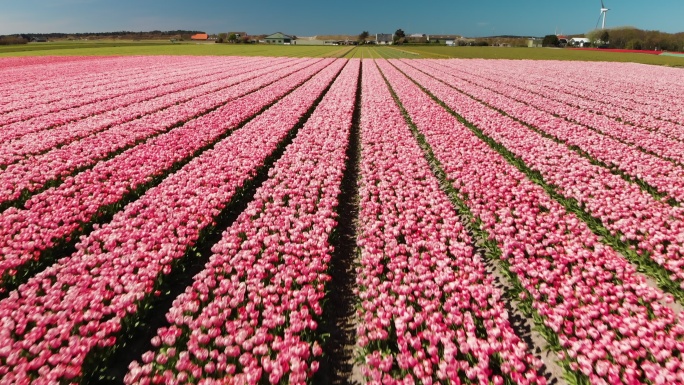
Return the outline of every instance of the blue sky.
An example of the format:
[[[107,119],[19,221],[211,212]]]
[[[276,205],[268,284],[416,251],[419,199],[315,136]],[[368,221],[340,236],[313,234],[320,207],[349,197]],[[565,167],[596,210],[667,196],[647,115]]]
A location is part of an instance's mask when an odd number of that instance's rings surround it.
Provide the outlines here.
[[[309,36],[317,34],[357,34],[364,30],[374,33],[391,33],[400,28],[409,33],[444,34],[459,34],[467,36],[512,35],[541,36],[559,31],[568,34],[587,32],[595,27],[600,11],[600,0],[577,0],[561,2],[545,0],[415,1],[363,1],[351,0],[343,1],[305,0],[271,1],[258,0],[254,1],[132,0],[0,0],[0,34],[62,32],[82,32],[170,30],[178,29],[201,30],[211,33],[234,31],[244,31],[250,34],[265,34],[279,31],[300,36]],[[606,27],[633,26],[643,29],[677,32],[684,32],[684,0],[604,0],[609,9]]]

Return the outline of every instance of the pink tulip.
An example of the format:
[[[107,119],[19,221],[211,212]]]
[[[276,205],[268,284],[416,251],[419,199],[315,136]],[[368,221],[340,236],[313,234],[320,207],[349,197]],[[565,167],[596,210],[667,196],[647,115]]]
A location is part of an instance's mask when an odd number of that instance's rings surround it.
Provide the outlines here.
[[[92,117],[78,122],[68,130],[58,131],[66,139],[75,132],[81,135],[68,140],[65,146],[34,157],[14,156],[18,163],[9,165],[7,169],[0,172],[0,190],[7,190],[0,202],[16,199],[23,190],[35,191],[49,181],[69,174],[78,168],[91,166],[112,152],[126,148],[153,135],[165,132],[172,126],[185,121],[223,104],[228,100],[262,87],[310,64],[303,62],[275,71],[271,67],[274,63],[265,62],[263,69],[234,76],[222,76],[212,82],[202,82],[201,78],[184,85],[186,89],[168,95],[158,96],[159,103],[139,102],[138,108],[129,105],[126,110],[134,117],[146,115],[139,119],[131,120],[104,121],[102,117]],[[50,146],[27,136],[24,140],[47,150]],[[49,136],[51,141],[60,140],[56,135]],[[233,112],[237,106],[227,106]],[[203,117],[208,121],[216,121],[210,117]],[[19,146],[22,142],[17,142],[11,146]],[[46,136],[39,132],[34,135]]]
[[[187,325],[190,331],[187,351],[203,364],[204,372],[218,371],[235,381],[256,381],[267,376],[268,381],[276,383],[287,377],[289,383],[299,383],[312,376],[318,369],[317,359],[324,353],[318,342],[305,340],[303,336],[316,330],[322,310],[319,304],[329,278],[326,274],[331,248],[326,242],[312,242],[312,231],[326,230],[320,234],[326,241],[333,230],[329,220],[337,215],[333,210],[340,189],[330,188],[341,183],[354,102],[354,92],[359,70],[359,62],[353,62],[344,69],[319,106],[282,157],[269,172],[271,178],[256,192],[255,199],[215,246],[209,263],[190,288],[176,300],[166,319],[176,325]],[[228,368],[202,346],[216,344],[235,364]],[[276,227],[272,233],[263,225],[287,218],[291,227]],[[240,280],[236,281],[217,271],[225,266],[232,266]],[[137,362],[127,377],[128,384],[141,381]],[[165,368],[142,364],[151,370],[144,377],[153,377]],[[286,282],[288,288],[296,281],[299,290],[283,290],[281,285],[272,282]],[[237,311],[232,318],[226,318],[230,314],[217,311],[226,306]],[[319,150],[325,143],[337,143],[328,151]],[[280,254],[274,245],[283,245],[287,254]],[[238,234],[251,234],[247,239],[241,239]],[[285,318],[289,324],[286,330],[282,330]],[[285,194],[291,197],[287,204],[283,199]],[[263,319],[256,327],[252,320]],[[322,196],[318,196],[318,191],[328,191]],[[160,336],[170,332],[160,329]],[[174,316],[189,313],[193,316]],[[212,323],[219,327],[210,329]]]
[[[458,371],[444,371],[444,364],[454,365],[456,354],[434,355],[437,349],[423,349],[424,344],[449,342],[466,354],[473,354],[481,364],[472,366],[466,362],[462,370],[472,379],[480,378],[485,382],[491,379],[490,356],[496,354],[503,358],[502,372],[512,379],[512,367],[529,374],[532,383],[545,383],[545,378],[536,375],[537,365],[511,328],[491,279],[485,276],[484,265],[474,256],[468,235],[435,177],[431,175],[429,166],[393,100],[375,64],[364,61],[362,94],[361,139],[362,153],[358,244],[361,248],[361,267],[357,277],[362,302],[359,316],[362,320],[357,328],[357,337],[365,362],[362,371],[370,382],[381,380],[396,383],[405,378],[406,369],[424,384],[446,380],[459,381]],[[488,335],[484,340],[476,337],[473,318],[498,326],[498,336]],[[467,319],[453,317],[454,314],[468,314]],[[412,303],[419,305],[422,310],[417,312]],[[428,326],[441,336],[433,336]],[[390,336],[391,325],[397,334]],[[397,345],[388,342],[396,339]]]
[[[475,217],[482,219],[491,238],[497,241],[510,268],[527,292],[526,297],[547,326],[555,331],[566,350],[570,368],[596,374],[589,362],[608,353],[613,360],[623,366],[640,365],[647,356],[657,352],[651,344],[679,345],[684,329],[672,310],[658,304],[664,293],[649,287],[628,263],[610,248],[603,246],[589,229],[546,195],[544,191],[507,162],[397,70],[401,70],[448,104],[485,128],[489,123],[479,119],[488,117],[493,135],[527,135],[525,129],[504,131],[502,123],[483,106],[462,97],[450,87],[405,62],[393,61],[391,64],[381,61],[381,67],[418,128],[424,135],[448,176]],[[645,334],[640,339],[647,347],[634,350],[629,344],[629,337],[619,337],[616,332],[622,326],[626,336],[639,330]],[[652,370],[664,376],[679,375],[681,359],[671,358],[673,365],[654,366]],[[551,148],[556,144],[530,145],[541,141],[521,140],[510,145],[518,143],[530,154]],[[563,159],[559,150],[536,158],[520,153],[528,163]],[[583,172],[573,179],[577,191],[581,191],[587,173]],[[593,340],[585,329],[590,326],[599,330],[601,341]],[[635,373],[633,377],[624,378],[625,383],[645,380],[642,374]],[[616,380],[610,369],[603,379],[611,384]],[[559,173],[554,182],[567,183]],[[570,324],[567,314],[573,314],[574,328]],[[549,249],[555,250],[553,259],[548,259]],[[635,314],[635,319],[622,316],[626,313]],[[539,215],[539,207],[545,207],[545,214]],[[467,154],[454,148],[468,148]]]
[[[124,196],[155,176],[161,176],[172,166],[195,153],[201,146],[205,146],[240,123],[311,75],[320,65],[315,66],[288,76],[247,96],[235,100],[208,115],[184,125],[134,148],[73,178],[67,178],[64,184],[35,196],[26,203],[27,210],[10,209],[0,216],[0,247],[8,247],[6,254],[14,256],[0,264],[0,273],[11,268],[20,268],[36,255],[48,250],[62,239],[71,237],[71,233],[92,219],[102,207],[114,204]],[[307,65],[303,64],[256,79],[251,86],[246,82],[239,87],[222,89],[222,100],[233,98],[251,87],[257,88],[280,76]],[[16,242],[21,237],[37,238],[37,242]],[[210,123],[224,115],[222,126]],[[95,154],[91,147],[86,154],[92,158]],[[173,107],[163,112],[174,114]],[[249,108],[238,108],[245,103],[249,104]],[[109,186],[123,186],[114,191]],[[133,133],[145,132],[136,128]],[[109,147],[113,143],[105,140]],[[237,115],[234,110],[242,110]],[[139,225],[143,221],[134,221]],[[85,153],[79,148],[78,153]]]
[[[588,212],[601,221],[609,229],[623,234],[620,239],[638,244],[634,248],[639,254],[646,255],[675,275],[675,281],[684,280],[684,240],[681,236],[684,231],[684,210],[656,200],[637,186],[629,183],[605,169],[594,165],[564,146],[542,137],[513,120],[462,94],[452,92],[445,84],[431,79],[436,94],[444,99],[450,106],[523,160],[531,168],[540,172],[561,194],[574,199]],[[492,99],[490,104],[510,111],[509,114],[524,120],[534,114],[544,114],[526,104],[505,98],[490,89],[476,87],[443,71],[434,71],[431,63],[426,70],[448,84],[457,86],[485,101]],[[663,139],[655,140],[650,133],[640,139],[639,143],[657,143],[660,147],[679,148],[677,143],[670,143]],[[679,180],[684,176],[684,170],[678,169],[672,178]],[[583,134],[584,128],[572,128],[581,135],[591,139],[591,133]],[[664,252],[665,246],[680,251],[673,254]],[[676,186],[675,199],[684,190]],[[625,127],[632,135],[639,130]],[[661,176],[656,174],[652,180],[661,180]],[[557,127],[564,122],[558,122],[549,126]],[[636,158],[628,163],[638,165]],[[660,243],[660,249],[652,247]],[[651,163],[641,157],[645,164]],[[603,143],[596,146],[604,147]]]
[[[498,248],[510,273],[523,290],[519,298],[557,338],[558,358],[593,383],[684,384],[684,327],[670,305],[673,297],[651,287],[621,255],[599,240],[582,220],[570,213],[475,135],[413,82],[421,86],[539,174],[565,198],[570,198],[637,254],[660,265],[684,288],[684,210],[671,202],[684,203],[684,116],[681,71],[622,63],[570,63],[561,69],[553,62],[462,60],[358,60],[263,58],[122,57],[120,58],[13,58],[0,60],[0,206],[16,204],[0,214],[0,292],[37,266],[44,269],[0,302],[0,378],[7,383],[77,382],[92,369],[82,366],[93,352],[117,347],[127,339],[121,325],[130,324],[161,295],[159,286],[235,197],[329,85],[329,90],[277,162],[247,208],[221,236],[206,267],[165,314],[169,323],[152,338],[153,350],[129,365],[126,384],[311,382],[324,355],[321,332],[326,291],[335,290],[330,268],[339,213],[337,200],[341,192],[361,66],[360,150],[357,238],[357,342],[362,374],[369,383],[546,383],[537,371],[543,365],[513,331],[503,301],[452,202],[445,193],[388,88],[388,83],[434,155],[472,220]],[[44,258],[56,245],[77,239],[76,252],[47,267]],[[83,235],[83,227],[99,220],[103,208],[111,208],[114,219]],[[655,199],[641,187],[645,183],[665,198]],[[603,81],[576,75],[587,68]],[[147,191],[130,204],[130,193],[141,188]]]
[[[629,101],[628,97],[613,98],[613,93],[598,97],[595,90],[589,91],[578,97],[571,88],[557,88],[547,82],[543,85],[531,84],[525,66],[519,66],[520,73],[515,74],[514,66],[500,66],[496,69],[488,63],[443,63],[431,62],[429,66],[440,70],[432,73],[452,85],[457,84],[467,87],[469,93],[504,111],[510,115],[532,125],[566,143],[580,148],[594,158],[611,167],[615,167],[633,177],[643,180],[659,191],[680,202],[684,201],[683,183],[684,170],[673,163],[641,150],[642,143],[658,154],[660,148],[677,149],[684,137],[682,125],[665,120],[665,116],[642,113],[643,104],[626,109],[617,107],[620,102]],[[503,69],[511,74],[505,83],[498,81]],[[642,115],[632,121],[633,126],[622,123],[634,115]],[[478,76],[472,76],[470,65],[478,70]],[[485,67],[492,72],[489,76],[481,70]],[[523,71],[525,75],[525,80],[516,78]],[[607,98],[611,99],[611,104],[603,105]],[[647,126],[635,128],[645,122],[649,122]],[[624,143],[627,138],[631,138],[631,144]],[[535,64],[535,71],[539,70],[539,63]],[[645,83],[641,87],[646,88],[651,84]],[[672,155],[679,159],[680,152]],[[659,147],[648,147],[650,143]],[[609,119],[610,114],[617,121]],[[642,69],[634,68],[634,72]],[[591,101],[585,99],[594,97]]]
[[[14,351],[22,351],[25,359],[40,352],[27,353],[23,344],[39,345],[57,339],[67,348],[69,362],[79,368],[88,352],[96,346],[114,346],[123,316],[133,320],[141,305],[152,298],[155,282],[172,266],[171,261],[181,257],[197,239],[199,234],[231,199],[236,189],[243,184],[275,149],[294,125],[344,65],[344,61],[325,59],[312,61],[311,75],[322,69],[309,81],[238,131],[199,156],[134,202],[116,214],[111,222],[98,228],[80,241],[74,255],[61,260],[32,279],[0,304],[1,318],[30,318],[39,322],[41,328],[23,326],[30,337],[0,331],[0,339]],[[11,371],[22,374],[26,370],[18,360]],[[194,352],[208,358],[212,352],[199,349]],[[138,270],[137,274],[122,272],[134,265]],[[193,372],[201,369],[188,363],[188,371]],[[252,147],[258,140],[263,144],[259,148]],[[224,168],[225,161],[236,167]],[[283,118],[283,111],[288,111],[287,118]],[[68,333],[55,333],[65,329]]]

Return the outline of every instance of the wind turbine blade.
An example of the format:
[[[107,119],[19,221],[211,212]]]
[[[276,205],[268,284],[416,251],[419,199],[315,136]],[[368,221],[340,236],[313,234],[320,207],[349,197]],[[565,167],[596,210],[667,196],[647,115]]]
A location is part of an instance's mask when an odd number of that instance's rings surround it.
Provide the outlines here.
[[[602,9],[605,8],[603,0],[601,0],[601,5]]]
[[[603,12],[601,12],[596,24],[595,29],[598,29],[598,26],[601,21],[602,15],[603,17]]]

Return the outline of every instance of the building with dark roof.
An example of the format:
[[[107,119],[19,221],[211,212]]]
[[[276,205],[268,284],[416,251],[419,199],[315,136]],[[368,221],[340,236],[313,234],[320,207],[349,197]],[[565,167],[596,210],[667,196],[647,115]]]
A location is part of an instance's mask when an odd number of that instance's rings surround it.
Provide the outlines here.
[[[385,45],[392,44],[393,42],[393,34],[388,34],[378,33],[380,34],[376,34],[376,44]]]
[[[277,32],[273,34],[265,37],[264,41],[269,44],[297,44],[293,42],[296,40],[295,39],[295,37],[288,35],[284,34],[281,32]]]

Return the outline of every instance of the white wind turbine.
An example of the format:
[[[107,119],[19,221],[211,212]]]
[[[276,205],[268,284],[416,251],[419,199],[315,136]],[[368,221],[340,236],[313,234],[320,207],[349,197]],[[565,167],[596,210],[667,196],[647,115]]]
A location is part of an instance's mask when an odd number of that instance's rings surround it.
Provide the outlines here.
[[[603,0],[601,0],[601,7],[600,14],[599,18],[597,22],[597,26],[598,28],[598,24],[601,20],[601,18],[603,19],[602,24],[602,29],[605,29],[606,16],[607,12],[611,9],[606,8],[603,2]]]

